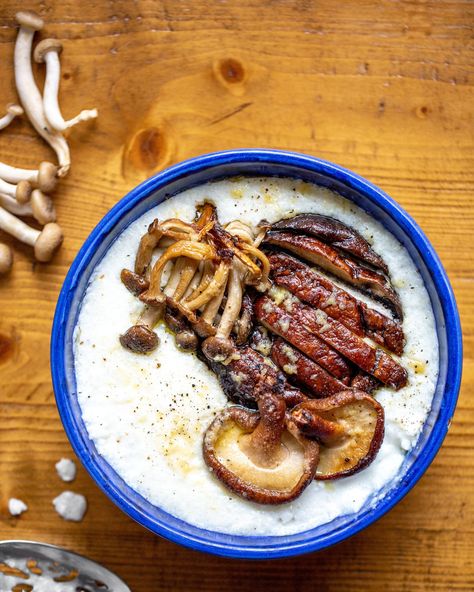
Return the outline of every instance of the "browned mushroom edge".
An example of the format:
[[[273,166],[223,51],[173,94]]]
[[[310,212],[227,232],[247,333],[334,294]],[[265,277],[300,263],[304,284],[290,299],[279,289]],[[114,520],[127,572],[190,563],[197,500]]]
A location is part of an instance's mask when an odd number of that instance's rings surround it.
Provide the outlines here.
[[[120,343],[125,348],[135,353],[145,354],[151,352],[157,348],[159,344],[159,339],[156,333],[144,325],[136,324],[131,327],[123,334],[119,336]]]
[[[205,433],[203,443],[203,455],[206,463],[213,474],[231,490],[245,499],[262,504],[279,504],[291,501],[298,497],[314,478],[319,458],[319,444],[315,441],[304,438],[294,426],[291,418],[286,416],[286,405],[280,397],[270,393],[259,400],[257,412],[240,407],[230,407],[223,410],[214,420]]]
[[[294,407],[291,411],[291,416],[299,431],[308,438],[315,438],[321,445],[319,463],[315,479],[320,480],[332,480],[351,475],[367,467],[375,458],[383,441],[384,431],[384,411],[382,405],[365,392],[354,390],[346,390],[327,398],[308,400]]]

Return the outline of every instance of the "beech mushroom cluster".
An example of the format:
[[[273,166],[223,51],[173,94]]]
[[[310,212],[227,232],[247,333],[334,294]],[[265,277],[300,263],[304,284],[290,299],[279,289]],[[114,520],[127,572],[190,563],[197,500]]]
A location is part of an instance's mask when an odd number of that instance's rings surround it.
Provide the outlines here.
[[[46,65],[46,73],[44,91],[42,96],[35,80],[32,65],[33,40],[36,32],[44,28],[44,20],[33,11],[21,11],[16,14],[16,20],[19,26],[14,52],[14,70],[16,87],[22,106],[11,104],[7,105],[7,112],[0,120],[0,129],[7,127],[15,117],[25,114],[36,131],[50,146],[55,152],[58,165],[45,161],[35,169],[18,168],[0,161],[0,229],[28,244],[35,246],[35,256],[40,261],[48,261],[62,242],[62,233],[58,225],[54,224],[56,217],[54,205],[48,194],[55,189],[59,178],[64,177],[70,169],[70,152],[67,140],[62,132],[80,122],[95,118],[98,114],[96,109],[82,111],[76,116],[68,120],[64,120],[58,102],[58,96],[60,76],[60,65],[59,56],[62,50],[62,43],[55,39],[43,39],[34,50],[33,57],[37,63]],[[12,266],[11,249],[2,245],[0,273],[6,273]],[[16,218],[17,216],[34,218],[40,225],[45,225],[42,233]],[[37,248],[39,235],[48,237],[48,248]],[[54,232],[50,229],[49,224],[53,224]]]
[[[135,352],[146,353],[157,347],[158,341],[152,329],[162,317],[176,331],[176,342],[182,349],[196,349],[199,337],[205,340],[201,346],[208,356],[223,362],[233,352],[233,344],[230,338],[231,332],[239,330],[241,340],[243,327],[251,325],[240,316],[245,285],[250,285],[263,292],[268,286],[269,263],[265,255],[258,248],[258,243],[261,239],[249,225],[235,221],[222,228],[217,218],[214,206],[206,202],[195,222],[187,223],[177,219],[170,219],[162,222],[155,220],[141,240],[136,257],[134,271],[122,270],[122,280],[129,290],[141,300],[146,306],[136,323],[120,339],[123,346]],[[156,249],[161,249],[161,254],[152,265],[152,258]]]

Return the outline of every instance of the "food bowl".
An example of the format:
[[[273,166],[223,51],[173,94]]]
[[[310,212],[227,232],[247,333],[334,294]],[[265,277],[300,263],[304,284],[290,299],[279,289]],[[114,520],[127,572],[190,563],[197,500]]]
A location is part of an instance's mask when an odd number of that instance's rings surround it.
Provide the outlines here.
[[[52,331],[51,360],[54,389],[59,412],[67,434],[76,453],[99,486],[125,513],[158,535],[191,548],[219,555],[240,558],[275,558],[295,555],[322,549],[352,536],[382,516],[407,494],[423,474],[435,456],[446,434],[456,405],[462,371],[462,339],[459,317],[454,296],[446,274],[431,244],[416,223],[402,208],[380,189],[354,173],[327,161],[294,153],[270,150],[235,150],[204,155],[171,167],[140,184],[107,213],[88,237],[73,263],[65,280],[58,302]],[[430,297],[435,317],[440,351],[440,369],[431,410],[416,444],[406,456],[396,478],[369,498],[358,512],[341,516],[330,522],[304,532],[282,536],[241,536],[215,532],[193,526],[153,505],[132,489],[98,453],[86,430],[77,398],[73,351],[73,332],[90,276],[113,242],[128,225],[152,207],[171,196],[197,185],[221,178],[243,175],[293,177],[327,187],[353,201],[386,227],[408,250],[422,277]]]

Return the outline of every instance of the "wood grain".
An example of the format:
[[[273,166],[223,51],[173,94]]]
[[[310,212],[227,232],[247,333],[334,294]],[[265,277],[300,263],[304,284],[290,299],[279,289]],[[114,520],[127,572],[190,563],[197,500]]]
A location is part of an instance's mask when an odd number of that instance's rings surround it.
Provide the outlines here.
[[[474,539],[474,264],[472,254],[474,226],[474,79],[474,2],[458,0],[319,0],[186,0],[87,2],[43,0],[30,3],[48,22],[43,35],[58,37],[64,42],[61,103],[67,118],[83,108],[98,106],[100,118],[70,132],[73,169],[55,193],[59,219],[67,235],[62,249],[49,265],[34,264],[31,249],[15,244],[15,270],[0,286],[0,539],[19,538],[48,541],[82,552],[118,571],[136,592],[167,590],[272,590],[377,591],[472,590],[474,586],[472,543]],[[450,275],[462,315],[465,345],[464,382],[456,414],[444,446],[420,483],[397,507],[375,525],[337,547],[306,557],[273,562],[239,562],[200,555],[155,537],[126,517],[102,494],[82,468],[72,489],[86,494],[91,507],[81,525],[60,521],[50,502],[65,487],[54,473],[54,463],[62,456],[73,456],[55,408],[49,369],[49,334],[57,295],[71,261],[91,229],[117,200],[149,174],[188,157],[210,151],[244,146],[289,149],[317,155],[353,169],[383,188],[416,218],[431,239]],[[18,121],[0,135],[0,160],[31,167],[52,155],[24,121]],[[16,0],[3,0],[0,12],[1,105],[15,99],[12,68],[15,11],[27,7]],[[19,519],[10,518],[5,507],[10,495],[25,499],[31,509]]]

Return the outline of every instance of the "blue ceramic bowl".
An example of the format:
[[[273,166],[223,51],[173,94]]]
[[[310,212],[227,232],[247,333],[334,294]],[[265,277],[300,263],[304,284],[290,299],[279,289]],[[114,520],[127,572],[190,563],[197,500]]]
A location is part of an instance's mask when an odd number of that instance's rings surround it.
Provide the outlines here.
[[[415,222],[402,208],[380,189],[354,173],[329,162],[305,155],[271,150],[235,150],[200,156],[167,169],[144,182],[122,199],[96,226],[77,255],[65,280],[58,302],[52,331],[51,360],[54,389],[58,408],[67,434],[77,455],[99,486],[125,513],[150,530],[170,540],[195,549],[219,555],[240,558],[275,558],[295,555],[322,549],[345,539],[363,529],[382,516],[407,494],[423,474],[439,449],[446,434],[456,405],[462,370],[462,339],[459,317],[454,296],[445,272],[429,241]],[[377,499],[368,500],[359,512],[339,517],[331,522],[304,532],[287,536],[237,536],[214,532],[195,527],[154,506],[129,487],[98,453],[85,428],[77,398],[73,354],[73,333],[83,296],[94,268],[103,257],[117,236],[131,223],[154,205],[179,192],[209,181],[236,175],[262,175],[294,177],[325,186],[352,200],[378,220],[408,249],[423,278],[430,296],[435,315],[440,351],[440,371],[432,408],[417,444],[406,457],[397,479],[387,485]]]

